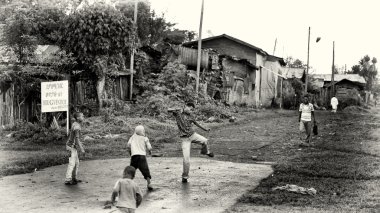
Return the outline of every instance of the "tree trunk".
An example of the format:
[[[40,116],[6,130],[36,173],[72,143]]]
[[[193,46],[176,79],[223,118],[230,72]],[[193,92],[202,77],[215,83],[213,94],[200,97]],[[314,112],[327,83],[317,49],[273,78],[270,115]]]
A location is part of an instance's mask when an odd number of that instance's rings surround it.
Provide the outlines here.
[[[105,87],[106,77],[107,76],[103,75],[102,76],[98,78],[96,85],[97,94],[98,100],[98,104],[99,104],[98,106],[100,110],[103,106],[103,100],[105,96]]]

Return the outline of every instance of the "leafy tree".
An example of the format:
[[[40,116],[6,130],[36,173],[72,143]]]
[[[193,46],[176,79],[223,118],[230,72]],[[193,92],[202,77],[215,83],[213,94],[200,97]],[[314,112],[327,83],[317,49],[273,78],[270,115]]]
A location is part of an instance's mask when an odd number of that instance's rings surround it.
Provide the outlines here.
[[[65,17],[64,11],[58,8],[48,8],[36,7],[32,10],[30,15],[33,21],[33,28],[31,33],[36,36],[40,44],[57,44],[59,36],[59,30],[63,20]]]
[[[289,67],[294,68],[305,68],[305,69],[307,68],[307,64],[306,64],[299,59],[294,59],[294,58],[290,56],[286,58],[285,61]],[[311,67],[312,66],[309,66],[309,71]]]
[[[23,64],[27,63],[29,59],[33,57],[35,50],[37,46],[36,37],[32,36],[33,26],[33,21],[30,17],[30,9],[20,9],[15,12],[10,18],[8,18],[4,27],[4,40],[5,44],[12,48],[17,57],[19,63]]]
[[[139,1],[138,5],[137,22],[137,33],[141,46],[154,46],[163,41],[175,44],[180,44],[184,42],[193,40],[195,36],[195,32],[191,31],[184,30],[174,29],[175,24],[166,21],[164,15],[157,15],[154,10],[151,10],[150,5],[148,1]],[[117,7],[123,14],[129,18],[134,19],[134,2],[132,1],[127,2],[118,4]]]
[[[359,65],[353,65],[350,72],[349,70],[347,73],[348,74],[359,74],[361,69],[361,66]]]
[[[68,16],[64,21],[61,31],[60,47],[70,53],[78,59],[78,64],[83,66],[85,70],[91,72],[96,76],[97,84],[96,83],[99,107],[101,108],[106,95],[105,90],[106,76],[112,74],[112,71],[121,70],[125,70],[125,61],[124,56],[130,49],[135,32],[132,20],[126,17],[120,12],[111,7],[100,5],[87,7]]]

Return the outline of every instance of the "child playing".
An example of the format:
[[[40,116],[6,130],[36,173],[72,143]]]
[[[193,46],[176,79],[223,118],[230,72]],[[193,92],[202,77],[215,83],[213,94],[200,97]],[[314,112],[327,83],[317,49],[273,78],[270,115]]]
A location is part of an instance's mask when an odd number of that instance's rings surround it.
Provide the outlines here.
[[[144,177],[147,181],[147,184],[148,190],[153,190],[153,187],[151,185],[151,177],[146,156],[147,152],[151,153],[152,146],[151,145],[148,138],[146,137],[145,136],[145,131],[143,126],[142,125],[138,125],[135,129],[134,133],[129,140],[127,146],[128,146],[128,150],[131,156],[131,161],[130,166],[132,166],[136,169],[139,169]]]
[[[306,137],[305,142],[307,143],[303,145],[308,145],[311,141],[312,124],[311,123],[313,119],[314,121],[314,126],[316,123],[316,121],[314,113],[314,109],[313,104],[309,103],[309,96],[306,94],[303,99],[303,103],[300,104],[299,113],[299,120],[301,127],[304,127],[306,133]]]
[[[79,148],[82,153],[85,153],[85,151],[81,142],[80,143],[81,127],[81,123],[83,122],[84,118],[84,117],[83,113],[77,112],[73,115],[75,121],[72,125],[72,127],[70,133],[69,138],[66,144],[66,149],[71,152],[71,157],[69,158],[69,162],[66,175],[65,184],[68,185],[74,185],[82,181],[77,179],[79,165],[78,148]]]
[[[111,198],[111,204],[115,204],[116,197],[118,197],[118,201],[116,205],[116,206],[120,212],[127,213],[134,213],[136,208],[141,204],[142,200],[142,195],[141,191],[137,185],[133,180],[135,176],[135,172],[136,172],[135,168],[131,166],[127,166],[124,170],[123,174],[123,178],[118,180],[115,185],[113,189],[113,192]]]
[[[208,139],[196,133],[192,128],[192,124],[194,124],[200,128],[205,131],[210,131],[210,129],[207,129],[198,124],[191,114],[191,109],[195,109],[195,104],[189,101],[184,108],[182,113],[180,113],[180,109],[168,109],[169,112],[172,112],[176,119],[177,125],[181,135],[180,136],[182,139],[183,163],[183,167],[182,182],[187,183],[189,177],[190,161],[190,157],[191,143],[197,143],[202,145],[201,154],[207,155],[210,157],[214,157],[214,154],[209,150],[209,146]]]

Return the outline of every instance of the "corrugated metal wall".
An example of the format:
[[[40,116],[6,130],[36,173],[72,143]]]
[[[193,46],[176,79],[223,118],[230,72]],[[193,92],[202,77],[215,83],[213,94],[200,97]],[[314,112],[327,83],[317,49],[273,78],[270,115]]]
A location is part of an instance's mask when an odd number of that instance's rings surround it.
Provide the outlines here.
[[[198,54],[197,49],[193,49],[185,47],[179,46],[172,47],[176,52],[181,63],[186,65],[193,66],[197,66],[197,60]],[[202,50],[201,59],[201,67],[203,68],[207,68],[209,63],[209,55],[208,51]]]

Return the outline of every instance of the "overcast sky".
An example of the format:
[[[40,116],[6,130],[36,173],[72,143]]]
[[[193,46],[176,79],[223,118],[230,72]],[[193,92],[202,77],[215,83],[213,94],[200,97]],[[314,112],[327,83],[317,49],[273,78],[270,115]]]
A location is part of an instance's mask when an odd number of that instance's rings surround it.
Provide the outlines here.
[[[277,39],[276,56],[283,57],[291,56],[300,59],[306,63],[307,51],[308,27],[311,26],[310,47],[310,65],[314,68],[316,73],[331,73],[333,42],[335,40],[335,64],[339,67],[347,65],[347,71],[365,55],[380,58],[380,24],[380,1],[372,0],[297,0],[205,0],[202,36],[203,38],[224,33],[261,48],[272,55],[276,37]],[[177,23],[177,28],[191,30],[198,32],[199,28],[201,0],[150,0],[152,9],[159,13],[165,13],[166,20]],[[318,36],[322,38],[318,43],[314,42]]]

